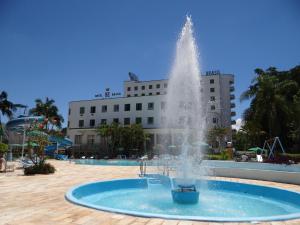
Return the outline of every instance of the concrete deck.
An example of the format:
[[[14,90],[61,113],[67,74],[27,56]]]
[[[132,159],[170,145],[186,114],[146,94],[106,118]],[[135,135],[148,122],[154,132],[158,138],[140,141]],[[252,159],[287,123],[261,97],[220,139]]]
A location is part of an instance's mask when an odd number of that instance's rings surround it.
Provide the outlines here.
[[[135,178],[139,172],[139,167],[94,166],[86,165],[77,165],[61,161],[51,160],[50,163],[54,165],[57,169],[56,173],[52,175],[23,176],[23,170],[17,170],[14,172],[0,173],[0,224],[11,225],[30,225],[37,224],[41,225],[45,224],[50,225],[71,224],[78,225],[82,224],[91,225],[126,225],[130,224],[135,225],[205,225],[223,224],[227,225],[234,224],[248,224],[246,223],[218,223],[210,222],[167,220],[152,218],[135,217],[126,215],[104,212],[75,205],[67,201],[64,196],[66,192],[70,187],[86,182],[122,178]],[[241,182],[259,184],[275,187],[279,187],[300,192],[300,186],[288,184],[232,178],[219,178],[217,179],[231,180]],[[258,224],[273,225],[300,225],[300,220],[270,222],[264,222]]]

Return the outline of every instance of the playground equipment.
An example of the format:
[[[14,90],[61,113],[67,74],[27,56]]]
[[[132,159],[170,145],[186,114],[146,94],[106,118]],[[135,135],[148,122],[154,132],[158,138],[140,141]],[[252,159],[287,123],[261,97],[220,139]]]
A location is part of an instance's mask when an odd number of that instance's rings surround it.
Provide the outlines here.
[[[41,123],[45,121],[45,118],[42,116],[22,116],[18,118],[10,120],[6,125],[6,129],[10,132],[15,132],[20,135],[22,135],[22,144],[19,144],[22,148],[21,158],[23,159],[24,155],[24,150],[26,146],[27,146],[25,142],[26,140],[26,134],[32,127],[34,123]],[[62,138],[49,135],[45,134],[48,136],[48,140],[52,143],[45,148],[45,154],[49,156],[53,157],[57,159],[67,159],[67,156],[58,153],[59,148],[65,148],[70,147],[72,146],[72,142],[70,139],[66,138]],[[10,149],[9,153],[10,157],[8,158],[11,158],[12,152],[12,147],[16,146],[16,143],[10,143]],[[16,142],[16,140],[10,140],[10,142]]]
[[[279,138],[280,137],[276,137],[274,138],[270,138],[272,139],[265,140],[263,147],[264,150],[266,146],[267,146],[269,150],[270,151],[268,155],[268,159],[269,159],[273,156],[274,158],[274,153],[277,142],[278,143],[280,147],[282,152],[285,153],[285,151]]]

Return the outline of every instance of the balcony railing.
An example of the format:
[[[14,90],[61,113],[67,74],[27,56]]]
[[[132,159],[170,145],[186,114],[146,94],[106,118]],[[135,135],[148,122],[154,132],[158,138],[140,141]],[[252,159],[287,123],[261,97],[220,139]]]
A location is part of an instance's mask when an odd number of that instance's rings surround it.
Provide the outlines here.
[[[235,99],[235,95],[231,94],[233,95],[230,95],[230,100],[234,100]]]
[[[234,121],[233,119],[231,122],[231,125],[235,125],[236,123],[235,119]]]
[[[231,112],[231,117],[236,116],[236,112],[234,111]]]
[[[232,85],[230,88],[230,92],[233,92],[235,89]]]
[[[236,107],[235,103],[231,103],[230,106],[231,108],[235,108]]]

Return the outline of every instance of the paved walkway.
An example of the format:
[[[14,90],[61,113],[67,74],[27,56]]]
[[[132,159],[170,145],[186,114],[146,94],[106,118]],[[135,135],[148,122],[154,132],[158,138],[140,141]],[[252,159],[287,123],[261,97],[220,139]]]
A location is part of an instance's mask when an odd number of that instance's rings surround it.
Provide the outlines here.
[[[71,187],[82,183],[95,181],[129,177],[133,178],[138,176],[139,167],[94,166],[86,165],[77,165],[67,162],[51,160],[50,162],[57,168],[57,172],[52,175],[23,176],[22,170],[18,170],[8,173],[0,173],[0,224],[11,225],[45,225],[56,225],[71,224],[78,225],[82,224],[91,225],[126,225],[130,224],[135,225],[205,225],[223,224],[222,223],[200,222],[189,221],[167,220],[152,218],[144,218],[104,212],[75,205],[65,200],[64,196],[67,190]],[[228,178],[219,178],[222,179],[231,180],[248,183],[255,183],[295,190],[300,192],[300,186],[259,181]],[[300,220],[292,220],[288,221],[270,222],[258,223],[268,225],[300,225]],[[248,224],[246,223],[224,223],[225,225],[236,224]]]

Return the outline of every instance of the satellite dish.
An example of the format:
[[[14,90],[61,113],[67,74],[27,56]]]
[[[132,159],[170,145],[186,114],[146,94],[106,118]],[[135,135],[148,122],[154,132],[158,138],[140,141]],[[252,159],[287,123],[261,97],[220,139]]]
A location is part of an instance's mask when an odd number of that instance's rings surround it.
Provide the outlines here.
[[[129,72],[129,75],[130,81],[139,81],[139,79],[137,75],[131,72]]]

